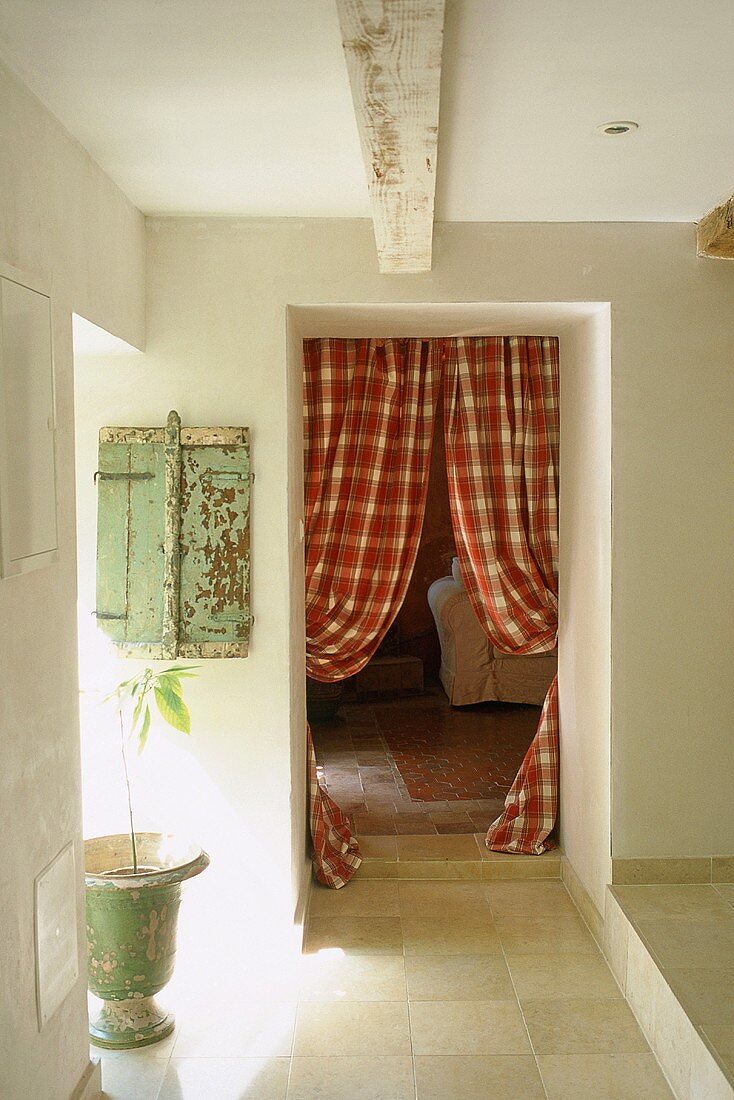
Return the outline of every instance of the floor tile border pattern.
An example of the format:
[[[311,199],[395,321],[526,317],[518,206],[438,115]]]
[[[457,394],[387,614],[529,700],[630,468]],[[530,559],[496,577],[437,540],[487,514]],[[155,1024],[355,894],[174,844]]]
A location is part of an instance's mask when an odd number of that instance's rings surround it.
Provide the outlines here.
[[[523,731],[521,748],[503,765],[498,761],[451,763],[451,753],[457,751],[456,734],[466,753],[507,753],[507,734],[491,749],[500,731],[495,726],[511,719],[514,711],[526,712],[539,709],[508,706],[510,715],[489,713],[484,716],[493,732],[491,737],[476,737],[477,708],[452,708],[438,681],[408,700],[401,694],[347,702],[342,706],[344,725],[333,729],[329,722],[312,724],[317,762],[326,787],[350,819],[353,831],[359,836],[388,834],[465,835],[487,828],[502,813],[505,798],[537,725],[537,715],[531,713],[528,729]],[[457,728],[447,732],[446,744],[427,745],[417,754],[431,773],[435,771],[443,777],[439,790],[429,786],[411,793],[392,745],[395,738],[404,748],[412,742],[420,713],[436,711],[446,711]],[[413,720],[406,727],[401,713],[407,706]],[[351,706],[361,707],[365,713],[356,714]],[[476,787],[477,773],[484,778]],[[421,729],[420,738],[431,736]]]
[[[608,887],[606,897],[604,928],[604,954],[621,989],[652,1049],[670,1082],[679,1100],[734,1100],[734,1081],[731,1066],[727,1067],[703,1027],[696,1025],[683,1008],[668,982],[652,947],[629,911],[629,906],[617,894],[614,887]]]

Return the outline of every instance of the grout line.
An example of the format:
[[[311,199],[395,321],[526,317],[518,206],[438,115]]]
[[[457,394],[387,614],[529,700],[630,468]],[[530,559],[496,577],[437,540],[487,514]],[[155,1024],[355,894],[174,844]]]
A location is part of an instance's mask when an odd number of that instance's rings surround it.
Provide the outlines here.
[[[498,934],[502,956],[506,966],[517,1004],[525,1030],[537,1071],[546,1100],[549,1100],[549,1096],[541,1070],[539,1062],[539,1056],[536,1052],[534,1047],[512,972],[507,960],[507,954],[504,944]],[[493,923],[494,924],[494,914],[491,908],[491,902],[488,894],[487,896]]]
[[[411,1008],[411,1003],[409,994],[405,944],[402,908],[400,904],[401,899],[400,880],[398,880],[398,887],[397,891],[398,897],[399,918],[400,922],[403,965],[405,980],[406,1007],[408,1018],[409,1037],[411,1056],[411,1063],[413,1078],[413,1087],[415,1100],[417,1100],[418,1095],[417,1084],[417,1077],[413,1039],[413,1024]]]

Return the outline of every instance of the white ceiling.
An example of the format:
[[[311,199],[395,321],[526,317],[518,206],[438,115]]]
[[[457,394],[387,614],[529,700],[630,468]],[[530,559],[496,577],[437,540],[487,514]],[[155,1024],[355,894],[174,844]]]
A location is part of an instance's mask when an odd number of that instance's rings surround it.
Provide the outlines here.
[[[734,1],[724,0],[447,0],[436,206],[439,221],[693,220],[734,191]],[[366,185],[333,0],[0,0],[0,54],[144,212],[257,216],[370,216]],[[595,133],[596,124],[619,118],[638,121],[639,132],[609,139]]]

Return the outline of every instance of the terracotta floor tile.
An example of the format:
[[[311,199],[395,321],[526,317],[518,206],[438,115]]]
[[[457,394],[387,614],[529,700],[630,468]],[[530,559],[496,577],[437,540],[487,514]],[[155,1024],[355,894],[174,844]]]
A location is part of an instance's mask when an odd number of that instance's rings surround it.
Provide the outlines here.
[[[429,684],[424,694],[407,697],[374,696],[373,700],[345,701],[335,719],[312,726],[317,758],[330,794],[347,813],[354,814],[356,831],[365,835],[445,835],[484,832],[502,811],[505,796],[537,727],[538,708],[491,703],[464,708],[451,708],[441,686]]]

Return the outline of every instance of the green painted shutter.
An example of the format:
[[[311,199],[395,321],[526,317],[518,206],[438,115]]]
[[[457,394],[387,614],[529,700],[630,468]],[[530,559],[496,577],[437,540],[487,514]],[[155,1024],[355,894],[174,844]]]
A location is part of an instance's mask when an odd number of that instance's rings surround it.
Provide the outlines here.
[[[100,433],[98,474],[97,622],[122,652],[132,656],[160,658],[242,657],[247,656],[251,623],[249,579],[250,454],[247,428],[181,428],[178,416],[172,412],[165,429],[103,428]]]

